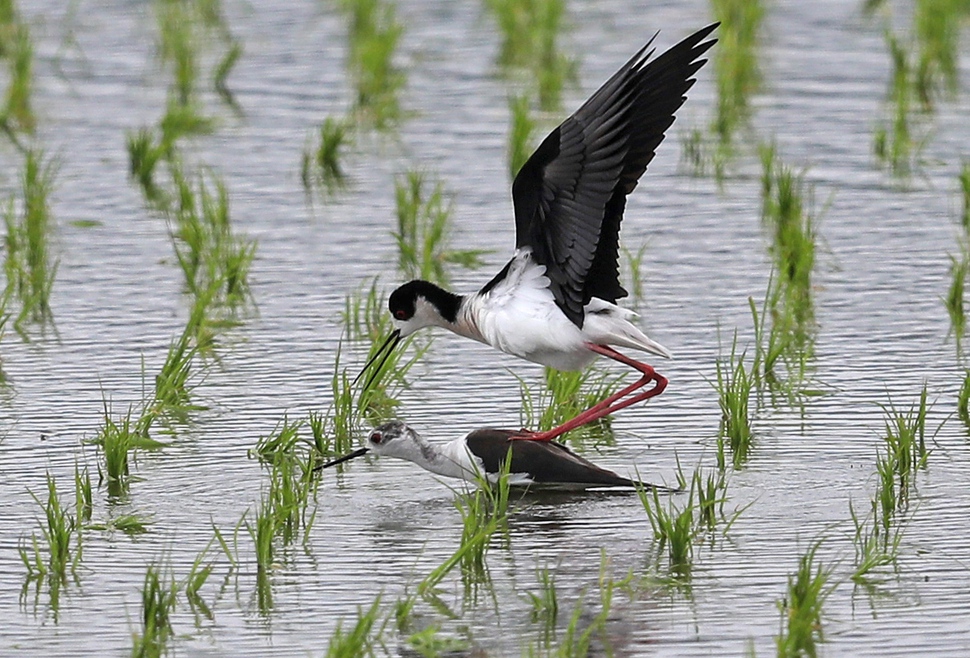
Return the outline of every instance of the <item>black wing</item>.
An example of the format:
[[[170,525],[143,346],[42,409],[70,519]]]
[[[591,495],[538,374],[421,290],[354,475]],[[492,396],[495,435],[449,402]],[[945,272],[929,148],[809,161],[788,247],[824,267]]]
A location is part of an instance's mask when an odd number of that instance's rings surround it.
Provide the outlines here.
[[[619,486],[634,486],[632,481],[606,469],[600,467],[574,453],[560,443],[524,440],[508,441],[515,431],[484,428],[471,432],[466,438],[470,451],[482,460],[486,472],[497,473],[511,450],[510,473],[527,473],[536,484],[577,484]]]
[[[512,188],[516,225],[516,248],[531,247],[535,260],[545,266],[557,304],[576,326],[583,327],[583,308],[593,296],[612,302],[628,293],[619,285],[618,258],[618,236],[627,195],[634,189],[674,119],[674,112],[686,101],[686,93],[695,81],[691,76],[707,61],[697,59],[714,44],[714,40],[702,42],[717,26],[717,22],[695,33],[650,62],[652,39],[569,118],[553,131],[523,166],[515,178]]]

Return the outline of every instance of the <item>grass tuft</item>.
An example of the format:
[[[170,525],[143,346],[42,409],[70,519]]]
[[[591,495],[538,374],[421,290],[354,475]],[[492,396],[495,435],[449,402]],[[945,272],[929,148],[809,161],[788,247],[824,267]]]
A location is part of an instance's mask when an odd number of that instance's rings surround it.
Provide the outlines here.
[[[737,337],[735,333],[729,358],[726,363],[721,357],[716,363],[716,388],[722,414],[717,443],[717,460],[719,469],[724,470],[726,466],[725,444],[730,448],[732,463],[735,468],[741,467],[747,460],[752,447],[753,434],[749,410],[752,391],[755,381],[744,362],[745,354],[737,352]]]
[[[413,170],[397,178],[395,183],[397,226],[397,231],[392,234],[398,244],[399,268],[407,277],[423,279],[445,285],[448,281],[446,264],[453,263],[470,268],[476,268],[482,265],[483,250],[450,250],[446,249],[447,237],[453,209],[451,200],[447,199],[442,181],[436,181],[431,191],[427,191],[427,177],[423,172]]]
[[[305,190],[308,194],[315,189],[321,189],[329,198],[346,187],[347,179],[341,163],[344,149],[352,143],[351,127],[347,121],[328,117],[319,128],[318,138],[304,150],[301,171],[301,177]]]
[[[166,646],[173,633],[171,619],[174,609],[178,592],[178,587],[169,569],[164,569],[154,564],[150,564],[147,569],[141,594],[142,601],[141,632],[134,634],[132,656],[140,658],[157,658],[167,653]]]
[[[21,309],[13,325],[22,334],[24,322],[49,322],[52,317],[50,298],[58,263],[50,256],[50,235],[54,227],[50,211],[49,196],[52,186],[56,168],[52,161],[46,161],[42,152],[31,149],[26,152],[21,182],[21,197],[19,207],[14,198],[10,198],[4,215],[6,230],[4,271],[7,280],[5,294],[19,301]]]
[[[568,421],[616,392],[621,379],[593,366],[581,371],[560,371],[547,367],[543,369],[544,385],[537,396],[533,394],[532,389],[525,381],[520,379],[520,388],[522,399],[520,414],[523,425],[541,431],[549,430]],[[581,442],[588,439],[609,443],[613,438],[611,417],[607,416],[595,422],[584,425],[566,434],[564,438]]]
[[[822,629],[822,607],[832,588],[826,586],[834,568],[817,563],[816,556],[820,543],[816,543],[799,560],[799,566],[795,573],[788,576],[787,595],[777,604],[781,615],[781,631],[776,640],[779,657],[790,657],[813,656],[817,655],[817,645],[824,641]]]

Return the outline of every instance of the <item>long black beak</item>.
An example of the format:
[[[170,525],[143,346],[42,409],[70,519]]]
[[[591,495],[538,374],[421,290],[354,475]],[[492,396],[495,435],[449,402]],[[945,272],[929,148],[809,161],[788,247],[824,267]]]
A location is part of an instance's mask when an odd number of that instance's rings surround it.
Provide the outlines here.
[[[356,384],[364,374],[371,370],[371,373],[366,382],[364,388],[365,390],[369,388],[380,374],[386,361],[394,351],[401,339],[401,334],[400,329],[395,329],[387,338],[377,351],[375,351],[361,371],[353,381],[352,386]],[[376,368],[371,369],[374,363],[380,360]]]
[[[369,451],[369,449],[365,447],[356,450],[346,455],[340,457],[322,465],[318,468],[328,468],[350,460],[363,455]]]

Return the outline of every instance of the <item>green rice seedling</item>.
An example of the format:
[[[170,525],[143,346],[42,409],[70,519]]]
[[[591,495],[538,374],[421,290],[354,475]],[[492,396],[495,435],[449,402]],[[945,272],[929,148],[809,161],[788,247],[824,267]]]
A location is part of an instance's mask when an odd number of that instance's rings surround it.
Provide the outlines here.
[[[909,51],[892,32],[887,30],[886,39],[893,65],[893,71],[887,96],[887,102],[890,107],[890,116],[877,126],[874,138],[874,151],[878,161],[895,176],[908,176],[912,171],[915,159],[922,145],[922,140],[914,134],[914,127],[912,123],[912,102],[915,86],[914,79],[915,75]]]
[[[274,516],[273,525],[276,534],[281,537],[284,544],[291,544],[302,531],[305,539],[308,535],[315,517],[315,511],[310,511],[310,502],[315,499],[318,482],[314,475],[320,455],[309,444],[300,438],[299,430],[304,426],[302,420],[292,423],[285,417],[269,435],[261,437],[250,454],[258,458],[261,463],[270,467],[270,482],[267,496],[264,502],[265,506]]]
[[[754,380],[745,365],[745,353],[737,353],[737,337],[735,333],[730,356],[726,363],[722,357],[716,363],[716,388],[722,414],[717,445],[717,461],[719,469],[724,470],[726,466],[725,441],[729,447],[734,468],[740,468],[747,460],[752,446],[753,434],[749,409]]]
[[[334,441],[333,437],[328,433],[328,417],[321,413],[310,411],[306,423],[310,430],[310,449],[314,459],[319,460],[325,457],[329,457],[337,453],[333,445]]]
[[[154,391],[137,423],[137,433],[146,437],[155,421],[160,418],[173,422],[186,423],[192,413],[208,409],[205,405],[193,402],[193,391],[201,382],[195,381],[194,364],[198,348],[191,343],[197,332],[190,324],[179,337],[170,344],[166,359],[160,371],[155,377]]]
[[[160,59],[165,64],[171,65],[174,77],[174,88],[179,104],[184,105],[190,104],[195,94],[196,83],[199,72],[199,37],[196,33],[198,28],[193,11],[195,3],[177,0],[156,2],[156,14],[159,38],[158,49]]]
[[[469,268],[481,267],[484,250],[446,250],[447,234],[452,212],[452,202],[446,199],[443,183],[437,180],[430,194],[426,192],[426,175],[420,171],[412,170],[395,180],[396,211],[398,230],[392,234],[398,244],[399,268],[406,276],[423,279],[445,285],[448,280],[445,266],[450,262]]]
[[[356,95],[354,112],[359,122],[370,125],[379,130],[393,128],[402,117],[398,96],[406,81],[405,73],[392,62],[403,32],[403,26],[397,19],[395,5],[384,0],[341,0],[341,5],[348,17],[349,23],[348,37],[349,41],[348,68],[353,76]]]
[[[46,479],[48,494],[45,503],[31,491],[31,495],[44,512],[44,519],[40,521],[41,533],[47,556],[45,560],[36,535],[32,537],[30,550],[22,542],[19,551],[21,559],[27,570],[27,582],[45,580],[48,585],[52,607],[56,609],[60,587],[67,584],[68,574],[74,574],[82,556],[82,543],[76,513],[72,514],[62,506],[53,476],[47,472]]]
[[[648,244],[644,244],[634,253],[623,246],[622,251],[626,259],[627,266],[625,270],[630,278],[629,283],[629,290],[634,302],[634,306],[638,306],[643,298],[643,285],[642,270],[643,260]]]
[[[205,548],[199,553],[191,566],[189,573],[183,581],[179,583],[179,588],[184,592],[186,599],[196,616],[200,614],[212,622],[214,615],[210,607],[203,599],[200,591],[214,570],[213,562],[203,564],[215,538],[213,538]]]
[[[884,455],[877,455],[877,486],[876,495],[873,501],[874,514],[879,521],[884,532],[888,534],[896,518],[897,510],[908,503],[907,490],[897,486],[897,473],[898,469],[894,453],[887,448]]]
[[[300,445],[299,431],[303,424],[302,420],[291,423],[286,416],[268,435],[259,438],[254,449],[249,451],[251,457],[256,457],[262,464],[271,465],[279,458],[294,455]]]
[[[33,81],[33,48],[28,26],[18,20],[7,33],[4,48],[8,63],[8,83],[3,106],[0,110],[0,124],[17,145],[16,132],[33,134],[36,124],[36,120],[31,105]]]
[[[101,457],[98,465],[99,485],[105,484],[110,497],[116,499],[124,498],[128,492],[130,481],[130,455],[135,450],[152,450],[161,448],[165,445],[141,433],[140,429],[145,426],[144,422],[132,416],[132,408],[128,410],[127,414],[117,420],[113,419],[107,401],[104,402],[104,422],[91,442],[98,447]]]
[[[785,165],[778,163],[774,144],[761,147],[763,204],[762,218],[771,236],[770,252],[775,266],[773,281],[777,289],[777,298],[781,305],[775,304],[773,316],[776,324],[781,320],[791,325],[790,329],[798,342],[808,344],[814,321],[814,306],[812,292],[812,275],[814,270],[817,235],[814,219],[806,207],[806,190],[803,178]]]
[[[965,235],[970,236],[970,161],[964,161],[958,179],[960,188],[962,203],[962,209],[960,217],[960,223],[963,228]]]
[[[87,530],[93,530],[109,532],[119,531],[126,535],[132,537],[147,533],[152,522],[151,518],[135,513],[130,514],[123,514],[109,518],[103,522],[87,524],[83,527]]]
[[[227,50],[225,54],[220,60],[214,71],[213,80],[214,88],[221,98],[230,106],[235,107],[236,105],[233,95],[227,84],[227,80],[233,69],[243,53],[243,47],[242,43],[235,39],[231,39]]]
[[[970,369],[965,370],[964,378],[959,391],[958,396],[957,412],[958,416],[965,426],[970,430]]]
[[[884,409],[886,413],[884,440],[890,462],[893,466],[899,481],[901,496],[907,495],[913,483],[916,471],[925,468],[930,452],[926,445],[925,426],[928,409],[927,396],[927,388],[924,383],[919,402],[906,411],[897,409],[891,401]]]
[[[24,321],[45,322],[52,318],[49,302],[58,263],[50,255],[50,235],[53,229],[53,225],[48,198],[52,185],[55,172],[55,163],[45,160],[43,153],[30,149],[26,153],[22,178],[22,201],[20,214],[16,210],[14,200],[10,199],[5,215],[6,232],[6,254],[4,266],[9,294],[19,300],[22,308],[13,326],[21,332]]]
[[[850,516],[853,523],[854,569],[850,577],[853,582],[860,585],[872,584],[871,573],[883,567],[895,565],[898,557],[898,549],[902,531],[890,524],[883,524],[876,518],[879,513],[879,506],[875,498],[872,502],[872,513],[865,518],[859,518],[850,501]]]
[[[545,367],[544,372],[544,386],[537,396],[532,393],[532,388],[520,378],[520,389],[522,397],[521,418],[524,425],[534,427],[539,431],[549,430],[567,421],[616,392],[622,379],[593,367],[580,371],[560,371]],[[613,440],[611,418],[605,417],[598,421],[583,426],[565,435],[572,440],[581,441],[587,439],[608,442]]]
[[[319,128],[319,140],[314,140],[303,152],[301,176],[304,187],[307,193],[319,188],[328,196],[332,196],[346,187],[347,179],[341,163],[344,149],[352,143],[351,127],[345,120],[328,117]]]
[[[163,568],[153,563],[147,567],[142,592],[141,632],[133,635],[134,640],[132,652],[132,657],[145,658],[157,658],[167,653],[166,645],[174,633],[172,626],[171,619],[175,607],[178,589],[175,579],[168,568]]]
[[[527,592],[528,598],[532,606],[530,617],[532,623],[541,623],[543,638],[547,643],[554,636],[559,610],[558,600],[554,574],[546,566],[536,570],[539,589],[539,593]]]
[[[110,497],[117,498],[123,498],[128,492],[130,475],[129,462],[129,455],[133,448],[135,431],[131,410],[116,422],[112,417],[105,401],[104,422],[94,442],[99,447],[102,458],[98,468],[99,484],[105,483]]]
[[[160,146],[156,145],[152,131],[146,128],[136,131],[127,133],[126,144],[129,157],[129,173],[140,185],[147,199],[151,202],[159,202],[162,193],[154,180],[154,174],[157,163],[167,155]]]
[[[75,477],[75,509],[77,520],[77,526],[80,531],[82,524],[90,523],[93,511],[93,497],[91,479],[87,467],[82,469],[76,462],[74,471]]]
[[[374,277],[369,286],[365,283],[360,287],[346,296],[344,309],[341,318],[345,334],[349,340],[356,342],[361,341],[368,341],[375,343],[383,340],[393,329],[390,315],[386,309],[385,303],[386,295],[384,290],[378,287],[378,278]]]
[[[510,177],[514,178],[530,156],[534,147],[533,142],[536,124],[530,112],[531,106],[530,97],[526,94],[509,96],[509,105],[511,125],[509,132],[508,153]]]
[[[713,54],[717,92],[717,109],[712,129],[718,143],[718,149],[726,153],[730,151],[737,131],[749,121],[751,113],[750,96],[760,88],[761,76],[758,60],[758,42],[765,11],[763,3],[759,1],[743,0],[712,0],[712,7],[715,19],[721,23],[718,29],[718,45]]]
[[[506,529],[509,512],[509,493],[508,468],[511,460],[505,460],[495,483],[490,481],[480,472],[476,478],[478,486],[474,491],[456,494],[454,503],[462,518],[462,533],[460,545],[453,555],[431,572],[418,586],[418,594],[427,597],[433,597],[435,588],[456,566],[460,566],[461,577],[466,596],[476,591],[478,586],[490,584],[490,577],[485,559],[492,538],[497,531]]]
[[[211,193],[203,177],[195,187],[182,174],[179,168],[173,166],[173,175],[178,192],[179,203],[175,213],[171,230],[177,259],[185,277],[187,290],[198,299],[209,301],[221,308],[232,309],[249,300],[248,272],[257,251],[255,242],[236,236],[232,230],[228,191],[220,179],[214,178],[215,193]]]
[[[386,624],[386,619],[382,624],[378,624],[381,596],[378,596],[366,611],[362,608],[358,607],[357,620],[349,631],[345,630],[341,619],[337,625],[328,643],[326,657],[331,658],[349,658],[361,656],[374,656],[376,645],[380,643]]]
[[[816,557],[820,542],[814,544],[800,559],[797,571],[788,577],[787,595],[777,604],[781,613],[781,629],[776,641],[779,657],[786,657],[817,656],[817,645],[825,641],[822,629],[822,606],[833,588],[827,585],[834,567],[817,564]]]
[[[638,485],[637,493],[645,510],[660,551],[666,549],[669,565],[674,576],[679,579],[686,579],[690,576],[693,554],[693,546],[698,530],[695,514],[694,490],[691,491],[687,503],[682,509],[678,509],[672,500],[668,502],[666,507],[662,505],[656,487],[650,490]]]
[[[437,658],[445,656],[451,656],[466,655],[471,647],[471,642],[460,638],[440,636],[440,627],[436,624],[431,624],[422,630],[411,634],[406,638],[406,644],[413,651],[413,655],[422,656],[426,658]]]
[[[382,343],[376,340],[371,343],[367,356],[368,365],[357,378],[351,378],[346,369],[341,367],[342,343],[338,348],[331,381],[332,401],[328,415],[330,431],[332,435],[332,448],[338,452],[344,452],[350,449],[355,435],[365,420],[375,424],[389,419],[399,403],[396,397],[400,390],[409,385],[405,376],[430,347],[430,342],[420,347],[406,361],[404,357],[413,339],[409,337],[384,360],[374,358]],[[354,379],[361,383],[355,385]]]
[[[726,474],[724,468],[709,472],[706,479],[699,468],[693,472],[690,488],[691,501],[696,493],[696,522],[698,527],[704,529],[709,533],[713,533],[720,522],[726,520],[724,506],[727,501],[726,488]],[[729,523],[733,522],[733,517]]]
[[[256,512],[255,520],[253,524],[246,522],[245,526],[254,544],[257,568],[256,581],[256,593],[257,607],[261,614],[266,615],[273,609],[273,595],[270,574],[275,565],[275,538],[277,534],[276,521],[277,517],[269,501],[264,500]]]
[[[958,357],[962,353],[962,341],[966,333],[966,314],[964,306],[964,290],[967,277],[970,272],[970,253],[964,252],[959,260],[951,256],[951,264],[950,268],[951,280],[947,295],[943,300],[950,319],[950,333],[954,335]]]
[[[958,62],[960,25],[970,11],[970,7],[962,0],[919,0],[914,3],[914,32],[920,50],[916,69],[915,84],[917,94],[924,108],[932,109],[936,97],[946,94],[954,96],[958,88],[959,74]]]
[[[195,103],[188,104],[182,103],[176,98],[170,98],[167,103],[165,112],[159,123],[159,138],[158,147],[165,154],[166,160],[172,163],[175,159],[175,147],[180,138],[210,134],[215,129],[216,123],[214,119],[203,115]]]

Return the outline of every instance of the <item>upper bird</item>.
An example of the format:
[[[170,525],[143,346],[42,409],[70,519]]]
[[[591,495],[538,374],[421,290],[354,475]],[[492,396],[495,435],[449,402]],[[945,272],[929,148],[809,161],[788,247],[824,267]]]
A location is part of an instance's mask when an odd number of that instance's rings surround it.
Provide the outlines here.
[[[648,365],[622,355],[610,346],[621,346],[668,357],[670,352],[631,323],[636,314],[615,304],[628,293],[619,283],[618,249],[619,233],[627,196],[633,191],[695,81],[692,77],[707,60],[700,58],[716,41],[706,39],[719,24],[707,26],[652,60],[652,39],[574,113],[549,134],[517,174],[512,186],[516,231],[516,253],[503,269],[475,294],[457,295],[427,281],[413,280],[393,291],[388,304],[397,327],[371,361],[390,355],[400,339],[424,327],[438,326],[487,344],[512,355],[561,370],[580,370],[600,354],[630,365],[642,373],[639,380],[557,428],[520,437],[548,441],[569,430],[658,394],[668,382]],[[649,390],[627,397],[651,381],[656,382]]]

